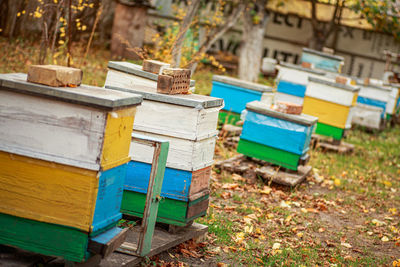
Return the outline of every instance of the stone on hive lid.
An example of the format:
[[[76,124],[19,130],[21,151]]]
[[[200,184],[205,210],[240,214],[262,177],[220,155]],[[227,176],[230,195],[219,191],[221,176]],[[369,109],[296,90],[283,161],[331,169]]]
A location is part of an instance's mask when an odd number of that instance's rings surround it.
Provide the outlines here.
[[[161,74],[163,70],[163,69],[171,67],[169,63],[167,63],[155,60],[144,60],[142,65],[143,71],[151,72],[152,73],[157,74]]]
[[[29,82],[47,85],[57,87],[64,87],[68,86],[75,87],[80,85],[82,80],[83,73],[80,69],[61,66],[55,65],[32,65],[28,67],[28,72],[27,81]]]

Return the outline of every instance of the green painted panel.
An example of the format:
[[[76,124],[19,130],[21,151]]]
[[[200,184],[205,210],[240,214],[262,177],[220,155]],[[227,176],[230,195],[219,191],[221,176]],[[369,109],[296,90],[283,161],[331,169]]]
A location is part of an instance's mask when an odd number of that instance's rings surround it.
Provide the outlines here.
[[[233,112],[222,110],[219,112],[219,116],[218,120],[220,124],[229,124],[236,125],[237,122],[240,121],[240,114]]]
[[[88,235],[77,229],[72,228],[59,225],[46,223],[22,218],[1,213],[0,214],[0,244],[13,246],[33,252],[51,256],[59,256],[71,261],[80,262],[85,259],[88,241]]]
[[[386,120],[389,121],[392,119],[392,114],[386,114]]]
[[[293,153],[263,145],[243,139],[240,139],[238,144],[237,151],[238,152],[247,156],[252,157],[266,161],[293,170],[297,170],[298,164],[301,156]]]
[[[200,213],[195,216],[191,218],[186,218],[187,212],[188,207],[196,204],[204,200],[208,199],[209,195],[207,195],[200,198],[190,202],[180,201],[172,199],[167,198],[163,198],[159,203],[157,219],[157,222],[159,222],[181,226],[185,226],[189,222],[197,218],[205,215],[205,212]],[[124,190],[122,203],[121,208],[121,213],[131,215],[142,218],[145,204],[146,195],[141,193],[130,191]]]
[[[344,133],[344,129],[343,129],[325,124],[318,122],[317,125],[315,133],[326,136],[331,137],[338,140],[342,139]]]

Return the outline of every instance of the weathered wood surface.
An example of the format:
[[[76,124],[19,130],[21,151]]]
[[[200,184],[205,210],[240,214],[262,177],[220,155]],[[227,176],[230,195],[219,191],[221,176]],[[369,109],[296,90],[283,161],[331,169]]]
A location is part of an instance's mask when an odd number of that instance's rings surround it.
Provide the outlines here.
[[[363,104],[359,103],[355,106],[354,114],[352,118],[352,123],[372,129],[381,130],[383,125],[381,117],[383,110],[382,108]]]
[[[165,230],[159,229],[155,229],[152,246],[150,253],[146,256],[151,257],[176,246],[191,239],[202,236],[207,233],[209,227],[199,224],[195,223],[189,227],[184,228],[180,231],[176,233],[172,234]],[[109,257],[105,259],[101,262],[100,267],[134,266],[140,264],[143,260],[143,258],[136,256],[132,252],[134,252],[137,246],[137,242],[138,232],[136,226],[133,230],[129,231],[127,239],[125,243],[118,249],[119,253],[115,252]]]
[[[126,108],[109,112],[90,107],[67,103],[49,99],[7,91],[0,91],[0,150],[21,155],[92,170],[107,169],[128,161],[128,149],[135,111],[135,108]]]
[[[280,92],[277,92],[276,91],[274,100],[277,101],[284,101],[294,103],[299,105],[303,105],[304,98],[297,96]]]
[[[257,174],[266,180],[276,183],[288,186],[295,186],[303,182],[311,170],[311,166],[298,166],[297,171],[290,170],[280,167],[271,164],[262,160],[247,157],[243,155],[239,155],[232,158],[222,161],[215,163],[216,168],[227,171],[233,173],[237,173],[249,179],[249,182],[255,181]],[[305,163],[308,159],[304,159],[301,163]]]
[[[340,154],[352,153],[355,149],[355,145],[344,142],[340,140],[330,139],[328,139],[316,134],[313,134],[312,138],[314,139],[313,143],[315,148],[319,148],[323,151],[326,152],[330,151],[331,152],[336,152]]]
[[[65,102],[75,103],[80,105],[93,106],[97,108],[110,110],[111,109],[116,109],[128,106],[135,106],[140,104],[142,100],[141,96],[130,93],[110,91],[103,88],[93,86],[83,85],[74,88],[70,87],[67,88],[63,87],[52,87],[39,84],[30,83],[26,81],[28,75],[21,73],[13,73],[9,74],[0,74],[0,91],[7,90],[15,92],[19,92],[24,94],[37,95],[44,98],[56,99]]]
[[[189,171],[195,171],[211,165],[213,160],[216,137],[212,137],[198,141],[187,140],[174,137],[161,135],[138,131],[134,130],[134,133],[140,134],[151,137],[158,137],[166,140],[170,142],[170,146],[167,161],[167,167],[177,169]],[[146,163],[151,163],[153,152],[152,148],[132,142],[130,149],[130,155],[133,160]]]
[[[128,228],[123,229],[115,227],[93,238],[90,238],[88,245],[88,251],[94,254],[98,254],[102,256],[103,259],[107,257],[124,243],[126,239],[128,232]]]
[[[143,63],[142,67],[144,71],[150,72],[156,74],[161,74],[163,70],[163,69],[171,67],[169,63],[167,63],[155,60],[144,60]]]
[[[217,107],[204,109],[199,109],[156,101],[144,100],[141,106],[138,107],[133,128],[135,130],[171,136],[191,140],[200,140],[214,136],[217,134],[218,113],[221,108]]]
[[[47,85],[57,87],[63,87],[68,86],[75,87],[80,85],[82,80],[83,71],[79,69],[55,65],[32,65],[28,67],[28,72],[27,81],[29,82]]]

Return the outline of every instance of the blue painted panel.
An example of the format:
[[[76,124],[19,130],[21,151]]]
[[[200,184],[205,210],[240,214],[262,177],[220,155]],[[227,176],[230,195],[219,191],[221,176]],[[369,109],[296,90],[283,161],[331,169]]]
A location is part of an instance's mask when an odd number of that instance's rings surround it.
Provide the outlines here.
[[[110,241],[122,231],[122,229],[118,227],[114,227],[94,237],[89,238],[94,241],[102,244],[106,244]]]
[[[382,112],[381,116],[383,119],[385,115],[386,105],[388,103],[386,103],[382,101],[377,100],[365,97],[358,96],[357,101],[359,103],[383,108],[383,112]]]
[[[314,133],[315,125],[314,125],[310,127],[308,127],[306,134],[306,139],[304,144],[303,151],[308,151],[312,136],[313,131]]]
[[[400,109],[400,96],[397,100],[396,108],[396,112],[399,113]]]
[[[167,197],[172,199],[188,201],[189,191],[192,179],[192,172],[170,168],[166,168],[165,171],[162,187],[161,194],[162,197]],[[144,163],[135,161],[130,161],[128,164],[128,168],[126,177],[124,185],[124,190],[132,191],[142,193],[147,193],[148,183],[150,175],[151,168],[151,164]]]
[[[127,164],[124,164],[108,170],[101,173],[99,179],[99,186],[95,209],[92,226],[93,227],[92,232],[97,231],[111,224],[116,222],[123,217],[121,213],[120,214],[120,209],[122,200],[124,179],[126,178]]]
[[[308,145],[306,145],[307,141],[311,138],[312,128],[302,125],[287,121],[248,111],[242,131],[241,138],[275,148],[301,155],[302,155],[308,151]]]
[[[227,84],[221,82],[213,81],[212,86],[211,96],[225,99],[224,100],[225,105],[223,109],[227,111],[232,111],[237,113],[241,113],[245,108],[246,104],[252,101],[261,100],[262,93],[261,92]]]
[[[311,63],[313,64],[315,68],[329,71],[338,72],[339,72],[340,66],[340,61],[323,57],[316,55],[305,53],[303,52],[301,60],[301,62],[306,62]]]
[[[280,80],[278,85],[277,87],[277,91],[279,92],[304,98],[306,89],[306,86],[304,85],[298,84],[291,82],[286,81],[284,80]]]

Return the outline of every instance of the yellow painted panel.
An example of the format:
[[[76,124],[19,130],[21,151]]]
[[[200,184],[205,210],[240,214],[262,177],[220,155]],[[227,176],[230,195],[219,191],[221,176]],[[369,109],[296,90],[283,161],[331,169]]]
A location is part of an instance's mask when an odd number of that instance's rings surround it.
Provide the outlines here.
[[[26,157],[0,151],[0,212],[16,216],[49,223],[59,224],[76,228],[89,232],[92,221],[94,212],[98,186],[97,172]]]
[[[357,103],[358,93],[355,93],[353,97],[352,104],[350,105],[355,106],[356,106]]]
[[[344,129],[346,124],[347,119],[349,114],[350,107],[345,106],[330,102],[306,96],[305,95],[303,106],[303,113],[317,117],[318,117],[318,122],[330,125],[336,127]]]
[[[135,107],[131,108],[128,108],[115,111],[109,112],[107,116],[103,147],[101,165],[102,169],[105,170],[118,166],[129,161],[130,159],[129,154],[129,150],[130,146],[134,120],[136,109]]]

